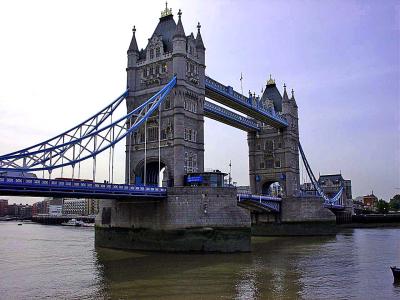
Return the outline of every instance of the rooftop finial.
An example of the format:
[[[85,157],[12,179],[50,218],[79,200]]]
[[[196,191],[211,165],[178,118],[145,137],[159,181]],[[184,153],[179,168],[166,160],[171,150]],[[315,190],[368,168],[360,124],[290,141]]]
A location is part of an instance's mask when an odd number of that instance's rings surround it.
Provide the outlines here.
[[[179,20],[181,17],[182,13],[181,9],[179,9],[178,14]]]
[[[284,88],[286,91],[286,86],[285,82],[283,86]]]
[[[294,98],[294,89],[292,89],[291,92],[292,98]]]
[[[166,2],[165,5],[165,10],[163,11],[161,11],[161,18],[172,15],[172,8],[168,8],[168,2]]]
[[[272,76],[270,73],[270,77],[268,81],[267,80],[267,85],[271,85],[275,84],[275,80],[271,78],[273,77]]]
[[[132,31],[135,35],[136,29],[135,24],[132,29]]]
[[[200,32],[201,26],[199,21],[197,27],[199,34]]]

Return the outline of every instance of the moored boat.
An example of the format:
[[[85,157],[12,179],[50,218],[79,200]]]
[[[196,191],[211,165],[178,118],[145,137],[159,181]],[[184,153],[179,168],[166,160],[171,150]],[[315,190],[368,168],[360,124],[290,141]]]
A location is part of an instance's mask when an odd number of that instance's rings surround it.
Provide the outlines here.
[[[60,223],[62,224],[60,225],[67,226],[82,226],[82,222],[80,221],[75,220],[77,219],[72,219],[67,222]]]
[[[400,268],[396,267],[397,266],[394,266],[390,267],[392,271],[394,279],[394,281],[399,282],[400,280]]]

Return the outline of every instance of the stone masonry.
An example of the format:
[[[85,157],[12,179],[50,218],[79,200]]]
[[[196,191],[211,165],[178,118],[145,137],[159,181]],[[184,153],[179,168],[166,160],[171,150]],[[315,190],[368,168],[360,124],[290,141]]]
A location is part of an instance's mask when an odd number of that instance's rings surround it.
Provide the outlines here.
[[[163,186],[183,186],[184,174],[192,172],[202,172],[204,168],[204,115],[203,108],[205,96],[205,49],[200,32],[199,24],[196,37],[192,34],[186,36],[181,19],[182,12],[178,12],[178,23],[175,23],[171,9],[165,9],[154,32],[148,41],[146,48],[139,51],[136,40],[134,27],[132,40],[128,52],[127,83],[129,90],[129,96],[127,100],[127,109],[128,113],[152,96],[171,80],[173,76],[177,76],[177,84],[161,107],[161,124],[159,124],[158,112],[139,130],[126,140],[126,181],[132,184],[157,184],[158,172],[158,130],[161,125],[161,166],[165,168]],[[145,138],[147,139],[146,172],[146,180],[144,176],[145,163],[144,147]]]

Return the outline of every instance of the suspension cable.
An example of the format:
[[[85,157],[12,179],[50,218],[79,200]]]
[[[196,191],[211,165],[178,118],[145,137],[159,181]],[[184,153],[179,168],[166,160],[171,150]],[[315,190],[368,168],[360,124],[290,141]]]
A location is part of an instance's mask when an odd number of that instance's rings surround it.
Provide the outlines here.
[[[146,186],[147,180],[147,118],[145,121],[144,132],[145,130],[144,139],[144,178],[143,183],[144,181],[144,186]],[[145,110],[146,112],[147,114],[147,105]]]
[[[161,104],[159,107],[159,120],[158,141],[158,186],[160,187],[162,186],[161,179]]]

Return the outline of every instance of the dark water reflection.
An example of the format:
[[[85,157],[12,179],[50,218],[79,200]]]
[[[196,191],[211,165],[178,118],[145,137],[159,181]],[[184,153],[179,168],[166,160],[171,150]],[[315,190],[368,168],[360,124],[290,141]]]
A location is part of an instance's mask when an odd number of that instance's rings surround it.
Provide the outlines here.
[[[253,238],[253,253],[222,255],[224,254],[184,254],[133,252],[99,248],[93,249],[93,230],[52,226],[28,225],[19,226],[9,223],[0,225],[0,299],[11,299],[53,298],[74,299],[275,299],[400,299],[400,286],[394,285],[389,265],[400,264],[400,229],[360,229],[347,231],[334,237],[274,238]]]

